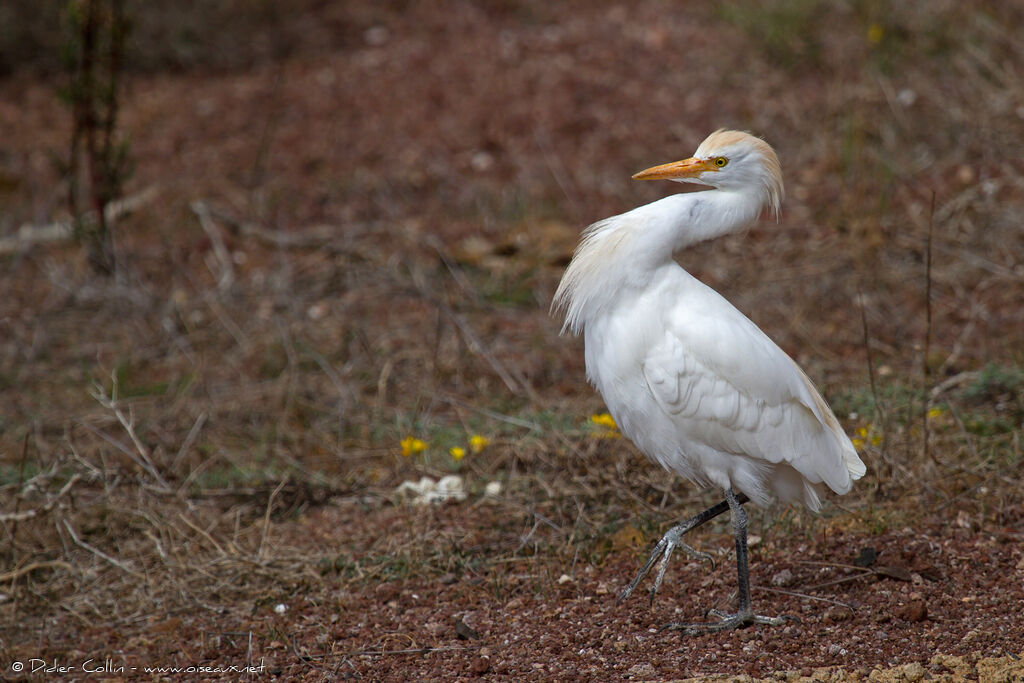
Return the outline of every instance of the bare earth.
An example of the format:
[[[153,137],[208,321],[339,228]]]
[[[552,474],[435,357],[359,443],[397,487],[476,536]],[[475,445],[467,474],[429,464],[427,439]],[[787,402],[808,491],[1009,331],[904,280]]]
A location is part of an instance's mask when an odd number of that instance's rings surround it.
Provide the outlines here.
[[[616,553],[600,563],[565,566],[563,575],[536,576],[527,560],[510,569],[497,587],[485,572],[426,581],[418,577],[382,584],[373,592],[343,591],[332,597],[343,614],[359,613],[358,619],[331,621],[329,643],[334,652],[351,653],[338,670],[383,680],[455,678],[483,670],[513,679],[556,680],[662,680],[725,672],[763,678],[774,672],[795,672],[808,677],[816,667],[840,667],[853,680],[865,678],[871,670],[918,662],[931,680],[958,680],[963,656],[975,672],[979,658],[1001,657],[1018,678],[1024,671],[1020,609],[1024,595],[1024,556],[1019,525],[982,534],[931,520],[917,528],[870,537],[825,528],[822,539],[798,545],[783,537],[760,545],[754,555],[755,606],[766,613],[798,615],[801,623],[778,628],[762,627],[694,638],[656,630],[667,622],[701,620],[709,607],[729,608],[735,576],[730,556],[722,555],[717,570],[681,561],[650,610],[643,595],[617,606],[614,598],[637,567],[647,546],[634,553]],[[472,525],[455,506],[432,510],[413,523],[412,534],[445,537],[469,553],[488,555],[487,546],[515,543],[528,528],[528,518],[502,536],[493,530],[508,512],[484,503],[474,509]],[[355,505],[344,505],[311,515],[307,526],[329,537],[333,529],[356,527]],[[862,571],[835,567],[836,563],[850,564],[868,542],[878,553],[877,574],[819,588],[813,587],[858,575]],[[323,618],[323,609],[297,607],[296,613],[281,621],[287,631]],[[387,529],[402,524],[407,511],[396,509],[374,514]],[[461,620],[481,637],[462,641],[455,626]],[[716,545],[727,549],[731,539],[724,534]],[[1007,514],[1019,521],[1020,508]],[[351,540],[357,554],[361,541]]]

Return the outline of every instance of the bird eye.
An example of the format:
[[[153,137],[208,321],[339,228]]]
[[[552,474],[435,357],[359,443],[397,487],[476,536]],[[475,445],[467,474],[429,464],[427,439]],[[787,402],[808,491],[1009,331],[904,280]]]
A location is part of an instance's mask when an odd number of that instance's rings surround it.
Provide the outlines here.
[[[716,167],[721,168],[728,164],[728,159],[724,157],[717,157],[712,161]]]

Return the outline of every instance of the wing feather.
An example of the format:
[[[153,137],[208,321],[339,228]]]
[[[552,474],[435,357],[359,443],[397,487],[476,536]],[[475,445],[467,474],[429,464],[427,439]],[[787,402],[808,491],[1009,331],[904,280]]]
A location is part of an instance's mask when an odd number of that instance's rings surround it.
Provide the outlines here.
[[[650,346],[642,365],[645,380],[660,409],[671,418],[688,441],[722,453],[743,456],[768,465],[788,464],[811,486],[823,484],[840,494],[849,491],[853,480],[864,474],[864,466],[831,410],[800,368],[750,320],[708,288],[702,297],[690,297],[664,312],[664,336]],[[813,489],[804,497],[816,499]],[[793,488],[794,481],[780,484]]]

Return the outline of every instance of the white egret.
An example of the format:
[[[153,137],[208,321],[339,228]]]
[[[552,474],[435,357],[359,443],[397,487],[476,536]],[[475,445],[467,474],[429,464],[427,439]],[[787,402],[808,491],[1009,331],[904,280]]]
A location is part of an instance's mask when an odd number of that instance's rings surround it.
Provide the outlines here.
[[[651,600],[661,585],[671,555],[677,547],[697,558],[710,559],[683,542],[682,535],[729,509],[736,543],[739,609],[730,615],[711,610],[721,620],[710,623],[673,623],[665,626],[693,634],[734,628],[754,623],[779,624],[789,617],[764,617],[752,612],[750,594],[744,503],[799,502],[815,512],[826,489],[845,495],[866,468],[828,405],[794,361],[723,297],[681,268],[672,255],[690,245],[749,227],[766,207],[777,216],[784,191],[779,161],[773,149],[762,140],[743,132],[720,130],[705,138],[692,158],[647,169],[632,176],[636,179],[665,179],[711,186],[715,190],[673,195],[587,227],[555,294],[553,308],[565,312],[564,330],[584,334],[587,377],[600,393],[621,431],[650,459],[699,485],[723,489],[725,501],[673,527],[663,536],[638,574],[619,596],[620,601],[630,595],[660,558]]]

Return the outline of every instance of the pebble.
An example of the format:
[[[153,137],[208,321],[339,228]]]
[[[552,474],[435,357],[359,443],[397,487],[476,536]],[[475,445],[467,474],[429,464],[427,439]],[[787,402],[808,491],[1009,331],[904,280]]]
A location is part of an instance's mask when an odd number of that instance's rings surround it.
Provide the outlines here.
[[[474,629],[467,624],[463,618],[457,618],[454,624],[454,629],[456,634],[459,639],[467,640],[474,639],[480,639],[480,634]]]
[[[793,572],[787,568],[776,573],[770,580],[773,586],[782,587],[792,585],[794,578]]]
[[[367,45],[376,47],[381,46],[387,43],[392,35],[390,31],[386,26],[379,25],[368,28],[364,33],[363,38]]]
[[[631,677],[647,680],[651,679],[657,676],[657,670],[649,663],[643,663],[632,666],[627,672],[627,675]]]
[[[910,683],[915,683],[925,678],[927,672],[921,663],[915,662],[903,666],[903,674],[906,680]]]
[[[833,607],[825,612],[822,618],[825,623],[836,623],[849,620],[852,616],[849,609],[837,607]]]
[[[486,673],[490,670],[490,658],[486,656],[479,656],[472,661],[470,668],[472,673],[478,675],[482,675]]]
[[[925,620],[928,614],[927,609],[927,603],[923,600],[920,599],[916,600],[912,600],[898,610],[897,615],[903,620],[909,622],[920,622]]]

